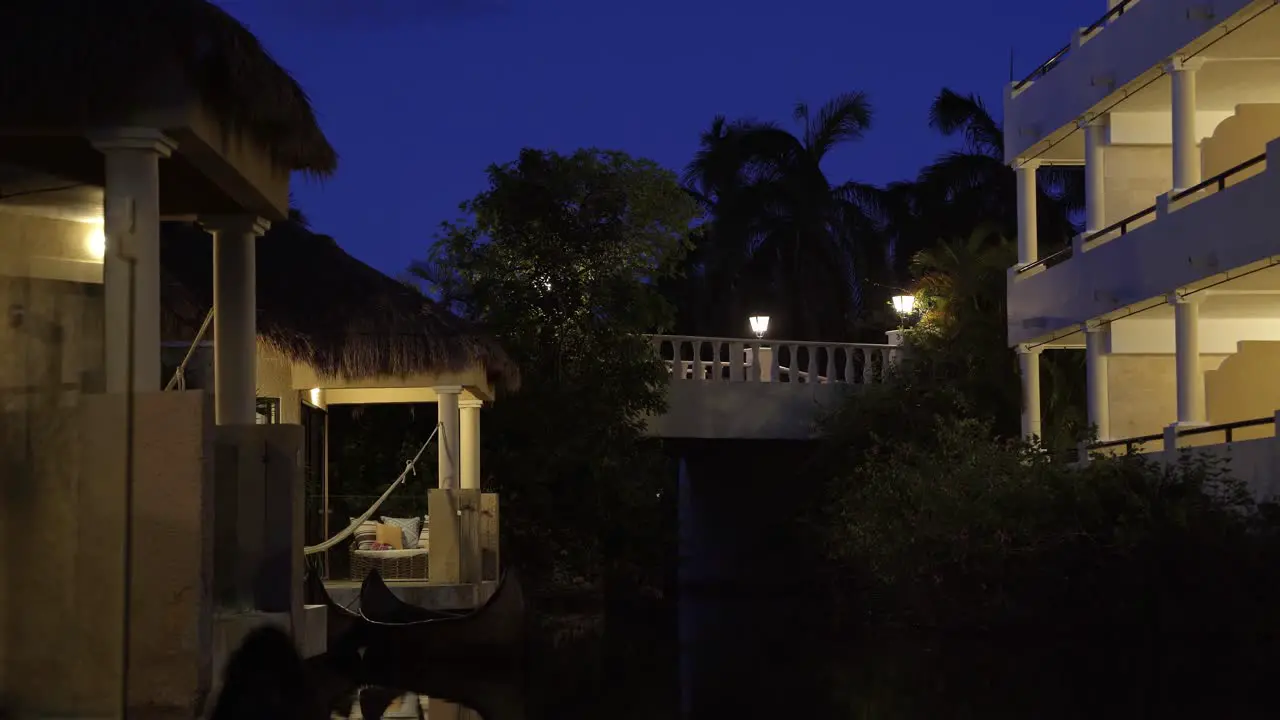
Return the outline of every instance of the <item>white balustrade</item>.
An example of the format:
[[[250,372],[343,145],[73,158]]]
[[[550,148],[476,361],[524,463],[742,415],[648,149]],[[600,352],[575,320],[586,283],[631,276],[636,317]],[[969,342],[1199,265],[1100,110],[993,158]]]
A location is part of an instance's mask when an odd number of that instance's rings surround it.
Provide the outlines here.
[[[756,382],[870,384],[882,382],[886,371],[899,349],[893,345],[791,341],[663,335],[654,335],[651,340],[669,371],[673,382]]]

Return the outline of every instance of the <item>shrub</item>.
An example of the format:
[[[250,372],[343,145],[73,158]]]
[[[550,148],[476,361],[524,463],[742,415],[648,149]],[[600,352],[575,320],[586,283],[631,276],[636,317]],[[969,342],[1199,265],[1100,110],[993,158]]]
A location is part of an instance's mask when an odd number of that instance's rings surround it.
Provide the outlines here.
[[[879,617],[942,626],[992,626],[1050,622],[1066,627],[1121,624],[1163,629],[1222,628],[1272,620],[1279,593],[1272,569],[1277,555],[1271,512],[1260,512],[1241,483],[1231,478],[1220,462],[1191,455],[1167,466],[1136,456],[1097,458],[1080,468],[1054,461],[1037,447],[995,439],[984,422],[941,416],[905,436],[871,435],[856,464],[833,480],[825,527],[829,556],[844,568],[860,573],[868,585],[871,610]]]

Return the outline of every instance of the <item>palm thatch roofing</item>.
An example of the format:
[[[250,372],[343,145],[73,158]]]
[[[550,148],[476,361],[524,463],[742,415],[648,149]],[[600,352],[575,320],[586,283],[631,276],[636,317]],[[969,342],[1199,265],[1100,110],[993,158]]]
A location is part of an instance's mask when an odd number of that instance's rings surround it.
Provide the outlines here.
[[[312,233],[300,221],[280,222],[256,242],[258,330],[259,339],[293,361],[308,364],[323,378],[356,380],[378,376],[404,376],[483,367],[492,382],[510,391],[519,387],[519,372],[505,351],[494,341],[409,285],[392,279],[343,251],[331,237]],[[197,226],[185,223],[167,223],[162,226],[162,323],[165,340],[191,341],[212,306],[212,238]]]
[[[241,22],[208,0],[18,0],[0,3],[0,67],[6,68],[0,83],[0,126],[18,128],[102,127],[129,123],[132,113],[161,101],[171,102],[175,71],[228,131],[244,134],[266,148],[278,168],[328,175],[337,168],[337,154],[318,126],[309,98],[296,81],[266,51],[256,37]]]

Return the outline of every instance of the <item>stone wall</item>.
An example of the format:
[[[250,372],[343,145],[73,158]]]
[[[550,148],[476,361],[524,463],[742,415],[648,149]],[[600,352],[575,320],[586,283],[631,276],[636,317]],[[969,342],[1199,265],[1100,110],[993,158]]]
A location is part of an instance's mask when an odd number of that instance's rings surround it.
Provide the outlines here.
[[[3,561],[11,596],[5,604],[3,646],[10,648],[4,676],[4,694],[17,711],[69,716],[110,716],[119,710],[125,618],[126,475],[132,467],[133,493],[130,605],[130,705],[193,712],[201,706],[208,691],[208,663],[211,634],[212,406],[203,392],[135,395],[132,458],[126,456],[130,425],[124,396],[83,395],[70,407],[28,407],[25,455],[6,467],[6,493],[0,508],[0,524],[6,532]]]

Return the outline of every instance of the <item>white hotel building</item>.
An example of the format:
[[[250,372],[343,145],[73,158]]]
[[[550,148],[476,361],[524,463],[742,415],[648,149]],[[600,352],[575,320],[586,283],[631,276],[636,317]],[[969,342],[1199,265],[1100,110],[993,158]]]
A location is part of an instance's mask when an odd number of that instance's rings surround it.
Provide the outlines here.
[[[1045,349],[1080,349],[1087,353],[1088,412],[1103,446],[1161,453],[1188,446],[1230,455],[1236,475],[1269,494],[1278,448],[1276,414],[1280,406],[1280,101],[1280,11],[1275,0],[1107,0],[1096,23],[1074,33],[1069,44],[1028,77],[1009,86],[1005,100],[1005,158],[1019,175],[1019,259],[1008,278],[1008,342],[1020,353],[1024,435],[1037,435],[1041,425],[1039,354]],[[1086,230],[1064,249],[1048,251],[1053,239],[1036,237],[1036,168],[1053,164],[1084,165],[1086,180]]]

